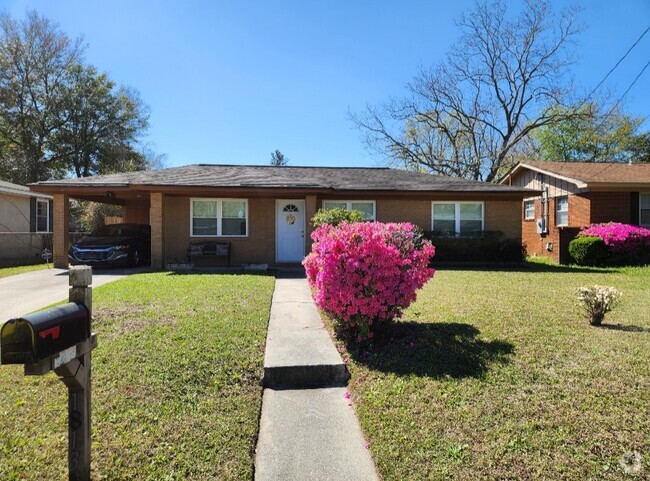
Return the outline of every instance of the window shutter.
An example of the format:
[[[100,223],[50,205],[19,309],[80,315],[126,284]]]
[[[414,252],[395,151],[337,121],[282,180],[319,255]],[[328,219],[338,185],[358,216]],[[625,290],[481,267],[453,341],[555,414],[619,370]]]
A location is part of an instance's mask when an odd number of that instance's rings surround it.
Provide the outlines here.
[[[53,200],[49,200],[48,203],[48,209],[49,223],[48,221],[49,232],[53,232]]]
[[[30,209],[29,226],[30,232],[36,232],[36,198],[32,197],[30,197]]]
[[[631,192],[631,224],[635,225],[639,225],[640,220],[639,216],[640,212],[640,205],[639,192]]]

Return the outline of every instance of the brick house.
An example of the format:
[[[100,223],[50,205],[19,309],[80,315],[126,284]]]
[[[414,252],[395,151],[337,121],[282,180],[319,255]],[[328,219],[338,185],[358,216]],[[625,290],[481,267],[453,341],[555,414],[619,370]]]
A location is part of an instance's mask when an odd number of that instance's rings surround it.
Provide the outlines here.
[[[461,233],[488,230],[502,231],[507,238],[521,238],[521,201],[532,193],[527,189],[387,168],[357,168],[246,166],[233,165],[192,165],[182,167],[73,179],[39,182],[30,186],[32,190],[54,196],[54,260],[57,267],[67,267],[69,208],[69,199],[73,198],[123,205],[124,222],[150,224],[152,233],[151,242],[152,268],[162,268],[168,263],[184,260],[190,242],[208,240],[231,242],[232,264],[265,263],[272,265],[291,265],[301,261],[310,248],[310,219],[318,209],[339,207],[364,211],[367,218],[383,222],[412,222],[427,230]]]
[[[523,198],[522,215],[522,241],[529,255],[547,256],[561,263],[569,262],[568,244],[575,236],[581,227],[593,223],[616,222],[650,227],[650,164],[593,163],[583,162],[548,162],[530,161],[517,164],[500,181],[501,185],[524,187],[541,191],[541,194]]]
[[[39,259],[42,249],[51,245],[52,213],[52,196],[31,192],[27,187],[3,181],[0,181],[0,266],[15,265]]]

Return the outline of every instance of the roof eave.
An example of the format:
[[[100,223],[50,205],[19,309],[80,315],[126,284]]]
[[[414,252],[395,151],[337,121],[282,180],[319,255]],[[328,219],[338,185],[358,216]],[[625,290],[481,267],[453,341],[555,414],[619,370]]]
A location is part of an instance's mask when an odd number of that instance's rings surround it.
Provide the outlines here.
[[[507,173],[505,175],[499,182],[500,184],[504,184],[505,181],[512,178],[518,171],[525,168],[530,170],[557,178],[566,181],[575,185],[579,188],[583,189],[588,187],[588,185],[585,181],[564,175],[548,170],[539,168],[526,163],[520,162]]]

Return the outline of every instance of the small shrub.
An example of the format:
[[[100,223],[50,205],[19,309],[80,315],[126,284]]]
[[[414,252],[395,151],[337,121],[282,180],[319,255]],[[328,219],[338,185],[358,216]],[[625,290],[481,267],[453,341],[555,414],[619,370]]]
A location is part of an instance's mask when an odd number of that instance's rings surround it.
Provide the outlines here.
[[[355,210],[350,210],[339,208],[333,209],[319,209],[311,220],[312,225],[317,228],[325,224],[337,227],[344,222],[350,223],[361,222],[366,221],[363,212]]]
[[[588,236],[578,236],[569,243],[568,249],[571,256],[577,265],[584,266],[599,266],[605,264],[608,256],[608,249],[604,241],[600,237]]]
[[[581,287],[578,291],[578,300],[580,305],[586,313],[590,324],[596,326],[601,325],[606,313],[610,312],[620,300],[622,293],[613,287],[608,287],[595,285],[591,287]]]
[[[364,343],[382,330],[389,322],[402,316],[402,311],[416,299],[416,293],[434,274],[434,270],[428,267],[430,257],[434,255],[434,246],[423,238],[415,226],[410,223],[343,223],[337,227],[325,223],[312,233],[313,244],[312,251],[303,261],[309,283],[314,291],[314,298],[318,307],[333,319],[337,335],[348,342]]]
[[[582,229],[577,237],[598,237],[602,239],[607,247],[609,256],[607,264],[616,265],[625,265],[646,264],[650,262],[650,230],[642,227],[612,222],[603,224],[593,224]]]

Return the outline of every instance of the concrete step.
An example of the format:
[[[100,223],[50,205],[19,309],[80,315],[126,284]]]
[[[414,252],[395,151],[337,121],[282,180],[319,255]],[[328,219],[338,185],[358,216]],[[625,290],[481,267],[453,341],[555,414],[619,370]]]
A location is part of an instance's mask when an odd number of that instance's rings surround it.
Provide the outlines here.
[[[265,389],[255,465],[255,481],[340,481],[344,480],[365,481],[377,481],[378,477],[353,408],[345,397],[345,388],[332,388],[293,390],[281,390]]]
[[[266,344],[263,387],[276,389],[283,388],[296,389],[346,385],[349,378],[349,373],[338,352],[334,346],[311,298],[311,293],[304,279],[277,279],[272,304]]]

